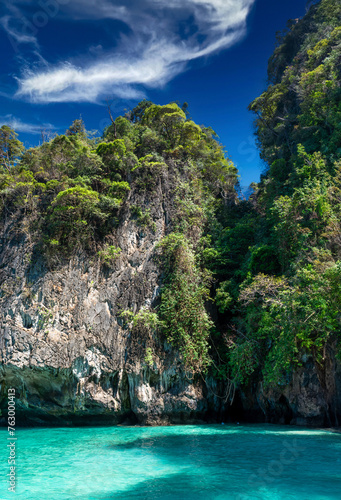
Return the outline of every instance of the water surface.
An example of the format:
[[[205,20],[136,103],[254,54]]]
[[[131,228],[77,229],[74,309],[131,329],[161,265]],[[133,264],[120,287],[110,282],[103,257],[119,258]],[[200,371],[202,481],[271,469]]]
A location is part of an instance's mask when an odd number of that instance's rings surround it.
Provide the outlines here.
[[[287,500],[336,500],[341,498],[341,435],[327,431],[313,430],[303,430],[291,427],[211,425],[203,426],[86,428],[28,429],[17,430],[17,482],[16,493],[8,493],[8,465],[7,430],[0,428],[0,500],[131,500]]]

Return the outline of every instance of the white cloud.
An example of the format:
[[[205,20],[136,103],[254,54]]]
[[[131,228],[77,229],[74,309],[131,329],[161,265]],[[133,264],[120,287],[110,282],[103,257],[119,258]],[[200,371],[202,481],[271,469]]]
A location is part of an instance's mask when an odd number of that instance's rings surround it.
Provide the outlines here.
[[[12,25],[11,22],[12,16],[6,15],[0,18],[0,25],[4,30],[7,34],[13,45],[16,41],[16,44],[27,43],[37,46],[37,42],[36,38],[33,34],[26,31],[27,30],[18,29],[17,25]]]
[[[43,65],[42,69],[26,71],[18,80],[19,86],[17,97],[28,98],[34,102],[56,102],[85,101],[96,102],[106,95],[113,94],[120,98],[135,99],[143,96],[143,87],[160,87],[184,70],[190,61],[207,56],[231,46],[245,35],[247,16],[255,0],[99,0],[74,0],[67,2],[63,0],[59,6],[57,16],[75,21],[113,19],[121,21],[129,27],[129,35],[122,35],[121,42],[109,54],[101,55],[101,51],[94,54],[91,50],[77,61],[71,60],[55,65]],[[3,25],[9,33],[10,26],[15,26],[14,21],[7,16]],[[11,10],[16,3],[22,8],[29,0],[11,0]],[[17,42],[24,43],[23,34],[12,28],[10,32],[18,35]],[[40,0],[39,5],[43,4],[45,0]]]
[[[17,118],[10,114],[4,116],[0,116],[0,127],[4,125],[8,125],[17,132],[21,132],[31,134],[33,135],[40,134],[44,131],[49,130],[53,130],[54,126],[50,124],[38,124],[26,123]]]

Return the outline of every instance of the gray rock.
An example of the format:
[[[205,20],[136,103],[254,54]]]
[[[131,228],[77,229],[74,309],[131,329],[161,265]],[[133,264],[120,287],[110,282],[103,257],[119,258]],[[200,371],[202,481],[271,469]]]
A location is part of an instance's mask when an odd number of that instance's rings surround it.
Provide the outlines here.
[[[161,284],[160,270],[154,258],[156,245],[167,232],[166,221],[171,219],[173,209],[171,193],[167,190],[169,173],[165,171],[160,178],[156,191],[149,194],[132,189],[129,201],[121,211],[121,223],[112,236],[112,243],[121,248],[122,252],[111,268],[104,268],[96,256],[78,255],[50,270],[42,255],[36,253],[27,235],[12,231],[14,227],[19,228],[19,220],[10,220],[1,228],[0,271],[1,294],[0,307],[2,321],[0,357],[1,410],[5,411],[7,403],[7,391],[10,386],[16,389],[18,402],[17,415],[19,423],[37,425],[43,423],[62,425],[85,423],[116,423],[126,421],[148,424],[180,422],[202,419],[208,410],[219,411],[222,402],[216,398],[207,397],[207,391],[201,380],[188,380],[178,353],[162,339],[154,335],[146,335],[145,331],[130,333],[119,314],[124,310],[138,311],[143,307],[151,307],[157,303]],[[129,203],[149,208],[156,230],[139,227],[129,211]],[[153,366],[149,368],[144,360],[147,346],[153,353]],[[15,268],[15,278],[11,270]]]

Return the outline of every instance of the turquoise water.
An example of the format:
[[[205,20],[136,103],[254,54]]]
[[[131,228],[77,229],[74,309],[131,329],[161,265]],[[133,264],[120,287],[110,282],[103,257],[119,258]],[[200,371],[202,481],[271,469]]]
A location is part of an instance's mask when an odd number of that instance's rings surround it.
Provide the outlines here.
[[[230,500],[273,499],[325,500],[341,498],[341,435],[332,432],[271,426],[251,426],[209,425],[203,426],[184,426],[145,428],[141,427],[30,429],[17,430],[17,485],[15,493],[8,492],[8,465],[7,430],[0,428],[0,499],[47,500],[143,500]]]

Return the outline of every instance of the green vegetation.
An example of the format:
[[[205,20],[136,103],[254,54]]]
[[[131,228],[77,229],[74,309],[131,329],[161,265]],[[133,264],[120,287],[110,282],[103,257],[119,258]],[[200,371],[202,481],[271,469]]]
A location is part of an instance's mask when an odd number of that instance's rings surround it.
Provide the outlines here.
[[[279,36],[279,44],[269,62],[269,88],[249,106],[256,115],[256,129],[261,155],[268,167],[250,200],[220,213],[219,219],[222,225],[222,233],[215,241],[222,263],[215,261],[215,269],[223,282],[217,287],[216,302],[222,315],[220,324],[231,325],[226,330],[226,344],[228,351],[225,361],[230,367],[230,377],[243,385],[252,380],[262,381],[265,386],[285,385],[290,379],[292,371],[300,365],[305,355],[312,356],[320,374],[324,373],[327,345],[340,345],[341,267],[340,257],[341,165],[341,93],[340,89],[341,7],[336,0],[323,0],[311,8],[302,20],[289,23],[287,31]]]
[[[109,266],[110,265],[115,262],[115,261],[118,257],[122,251],[121,248],[117,247],[113,245],[108,245],[106,244],[102,250],[98,251],[97,255],[103,263]]]
[[[9,126],[3,125],[0,129],[0,166],[5,170],[9,171],[20,157],[24,151],[24,147],[22,143],[17,139],[17,135]]]
[[[266,388],[287,384],[292,374],[308,356],[312,357],[320,374],[324,373],[327,346],[340,345],[341,275],[341,86],[340,60],[341,38],[341,7],[337,0],[322,0],[311,8],[302,20],[290,22],[286,31],[278,36],[278,45],[269,62],[269,87],[250,106],[256,117],[255,125],[260,150],[267,167],[249,200],[239,200],[236,195],[237,171],[219,143],[213,130],[196,124],[188,118],[186,102],[182,107],[175,103],[161,106],[145,100],[108,127],[101,138],[89,138],[81,120],[76,120],[65,134],[26,152],[11,129],[2,126],[0,137],[0,207],[4,223],[16,217],[47,257],[69,258],[75,252],[97,253],[100,261],[110,267],[122,250],[105,242],[114,241],[116,227],[128,217],[155,239],[156,228],[154,199],[171,204],[171,215],[164,237],[157,246],[155,257],[161,272],[160,295],[150,308],[142,308],[135,314],[125,310],[122,315],[131,330],[144,336],[144,362],[151,367],[154,353],[146,340],[159,336],[177,348],[187,371],[206,373],[243,385],[261,382]]]
[[[158,312],[162,322],[163,330],[169,342],[177,346],[182,354],[186,366],[190,369],[196,371],[205,371],[210,363],[208,344],[209,333],[213,325],[205,308],[205,300],[209,300],[209,286],[210,274],[206,271],[201,270],[197,265],[193,248],[186,237],[180,233],[172,233],[163,239],[160,245],[162,252],[165,274],[164,283],[161,292],[161,304]]]
[[[132,205],[131,204],[130,208],[132,215],[136,217],[138,224],[143,228],[151,228],[154,233],[156,229],[156,225],[155,223],[152,219],[150,212],[152,210],[148,209],[147,208],[144,212],[140,206]]]
[[[151,207],[155,198],[166,196],[173,200],[175,214],[168,229],[168,234],[160,243],[158,253],[159,264],[164,273],[161,289],[161,301],[155,309],[142,309],[135,314],[125,312],[125,318],[132,329],[148,336],[154,333],[162,335],[180,350],[185,367],[196,372],[206,370],[211,362],[209,354],[209,336],[213,325],[205,306],[209,298],[211,274],[206,265],[215,255],[210,245],[210,237],[204,235],[217,207],[236,199],[234,188],[238,174],[211,129],[199,126],[187,118],[186,103],[182,110],[176,103],[160,106],[143,100],[131,113],[117,118],[100,138],[89,137],[81,120],[75,120],[65,134],[26,151],[11,129],[3,126],[0,140],[1,162],[0,183],[2,221],[16,220],[35,243],[38,250],[52,266],[80,252],[98,256],[101,263],[110,268],[121,253],[121,249],[108,243],[128,212],[141,228],[156,232],[156,225]],[[161,187],[166,178],[167,182],[166,190]],[[135,202],[130,204],[131,191]],[[151,357],[146,350],[149,366]]]
[[[151,348],[146,348],[146,352],[144,360],[147,366],[152,367],[154,363],[153,357],[153,353]]]

